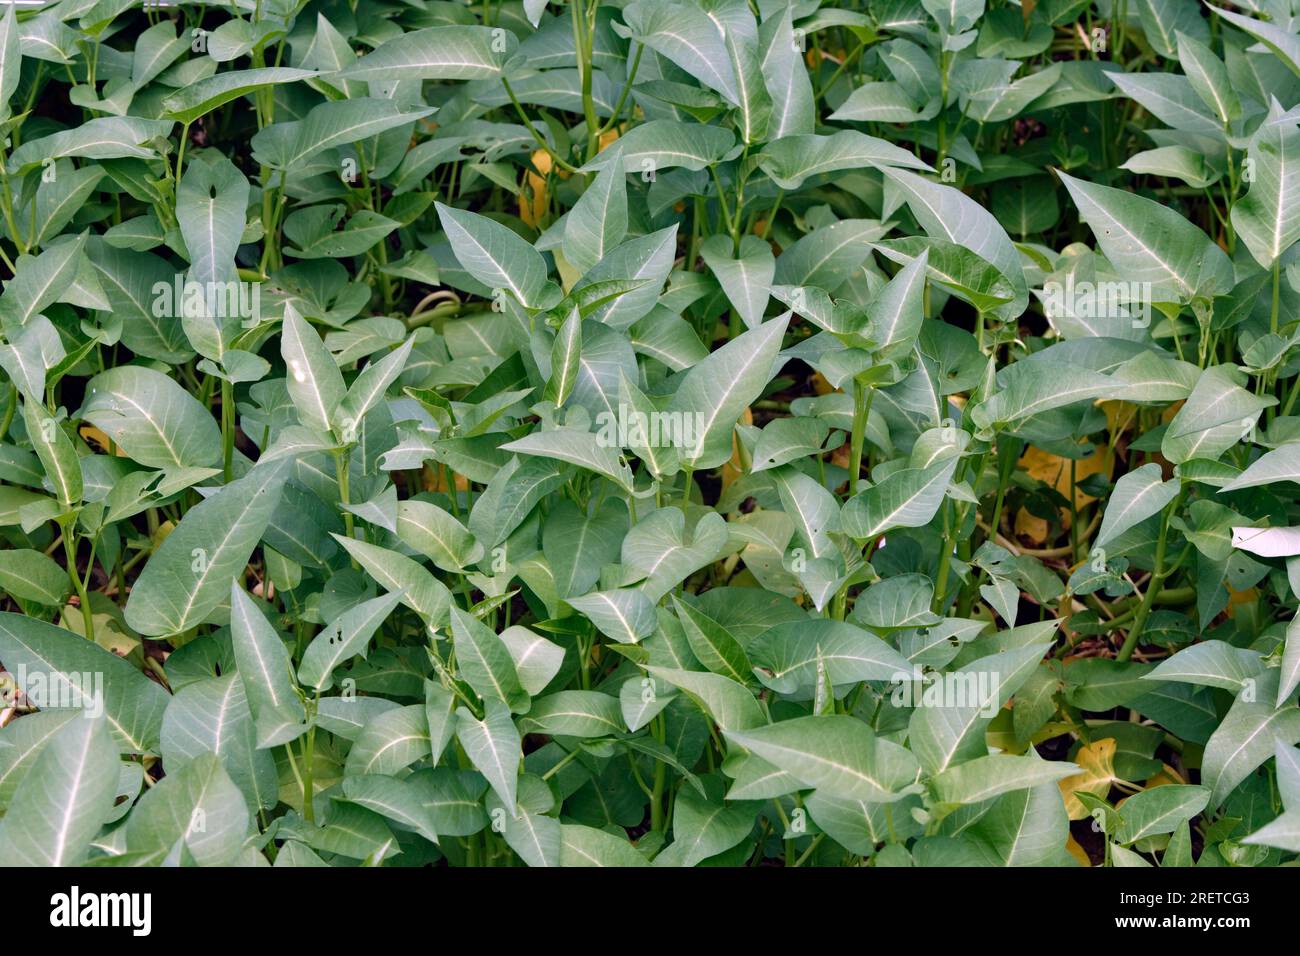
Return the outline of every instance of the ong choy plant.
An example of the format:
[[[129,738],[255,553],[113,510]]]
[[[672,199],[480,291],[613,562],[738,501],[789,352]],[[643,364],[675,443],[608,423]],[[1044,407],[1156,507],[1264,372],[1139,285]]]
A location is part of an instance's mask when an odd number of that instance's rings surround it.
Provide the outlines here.
[[[0,536],[0,680],[0,860],[31,865],[1133,865],[1278,865],[1300,853],[1300,507],[1300,9],[1283,0],[1231,7],[1186,0],[764,0],[240,1],[224,4],[59,0],[0,19]]]

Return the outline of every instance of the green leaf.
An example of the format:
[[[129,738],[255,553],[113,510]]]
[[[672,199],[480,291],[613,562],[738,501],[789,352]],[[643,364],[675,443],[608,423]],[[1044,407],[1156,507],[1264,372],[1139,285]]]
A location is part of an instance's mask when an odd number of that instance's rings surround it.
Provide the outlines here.
[[[852,717],[837,715],[794,718],[748,731],[723,730],[728,742],[740,746],[799,780],[804,786],[817,789],[837,798],[875,802],[896,802],[912,791],[917,772],[916,761],[906,749],[876,736],[868,725]]]
[[[58,499],[65,509],[81,502],[84,488],[82,471],[76,450],[61,424],[42,407],[26,400],[23,404],[24,422],[28,436],[44,470],[45,477]]]
[[[515,810],[521,748],[520,734],[511,719],[509,710],[506,705],[496,700],[487,700],[484,720],[478,721],[467,708],[457,708],[456,735],[470,761],[483,775],[512,816]]]
[[[732,455],[732,437],[736,421],[748,406],[759,396],[771,377],[788,323],[787,316],[769,321],[740,335],[689,370],[678,387],[672,405],[672,411],[698,416],[693,446],[680,451],[681,458],[695,469],[718,467]]]
[[[1162,481],[1162,471],[1159,465],[1150,463],[1127,473],[1118,480],[1106,506],[1101,527],[1095,540],[1095,546],[1100,547],[1151,516],[1161,513],[1178,495],[1179,484],[1177,480]]]
[[[1245,388],[1246,376],[1234,366],[1219,365],[1204,369],[1187,400],[1170,422],[1161,442],[1160,451],[1171,463],[1180,464],[1191,459],[1216,459],[1247,436],[1262,410],[1276,402],[1272,397],[1260,398]]]
[[[844,130],[827,136],[808,134],[788,136],[770,142],[759,155],[759,167],[783,190],[798,190],[807,178],[844,169],[857,169],[865,166],[882,167],[896,167],[932,171],[930,166],[917,158],[910,152],[884,140],[851,130]]]
[[[231,585],[231,627],[233,652],[255,723],[258,748],[269,748],[297,738],[305,729],[306,711],[298,695],[294,670],[283,641],[271,626],[254,600],[236,582]]]
[[[452,603],[450,591],[420,564],[396,552],[358,540],[335,535],[331,535],[371,577],[388,591],[400,594],[402,602],[420,615],[427,627],[434,628],[445,626],[450,622],[449,611]]]
[[[753,828],[755,820],[753,811],[742,805],[728,805],[721,800],[710,800],[691,790],[683,789],[674,805],[673,824],[673,843],[655,858],[655,866],[694,866],[735,846],[745,839]]]
[[[237,673],[228,673],[223,676],[208,678],[188,684],[173,696],[164,716],[161,733],[162,758],[174,769],[180,769],[191,761],[210,753],[218,756],[222,764],[251,807],[269,809],[277,803],[275,762],[269,750],[258,748],[255,726],[244,683]]]
[[[894,471],[875,485],[848,501],[841,512],[841,524],[845,533],[857,540],[869,540],[896,528],[919,527],[928,524],[944,501],[959,459],[950,457],[923,468],[907,468]]]
[[[187,165],[177,191],[177,219],[191,263],[190,279],[204,284],[233,280],[235,254],[239,246],[245,225],[246,210],[249,203],[250,186],[244,175],[228,160],[210,161],[196,160]]]
[[[622,242],[628,227],[628,206],[625,174],[615,163],[606,166],[600,171],[569,212],[565,221],[563,256],[584,273],[606,256],[607,252]]]
[[[1139,793],[1123,801],[1119,808],[1124,823],[1114,838],[1120,843],[1131,844],[1150,836],[1172,832],[1182,823],[1190,820],[1206,808],[1210,795],[1206,787],[1199,786],[1172,785],[1153,788]]]
[[[1247,161],[1251,166],[1253,176],[1246,194],[1233,204],[1230,218],[1238,235],[1261,266],[1268,270],[1300,237],[1300,133],[1295,118],[1286,119],[1274,100],[1274,108],[1256,130],[1247,148]]]
[[[145,144],[168,135],[174,125],[173,120],[158,120],[121,116],[91,118],[75,128],[26,141],[11,153],[7,166],[10,175],[26,172],[49,161],[72,157],[99,160],[132,157],[146,160],[156,158],[156,150]]]
[[[421,836],[434,843],[438,842],[435,818],[430,809],[422,803],[418,789],[414,787],[407,781],[379,774],[364,774],[346,777],[343,783],[343,793],[348,801],[385,817],[413,830]]]
[[[303,653],[299,669],[299,679],[305,684],[321,691],[333,685],[333,673],[340,664],[359,655],[365,658],[369,642],[384,620],[388,618],[403,596],[400,591],[362,602],[349,609],[319,632]]]
[[[588,617],[599,630],[617,643],[635,643],[652,633],[657,622],[653,602],[642,591],[634,589],[617,589],[602,591],[594,591],[582,596],[565,598],[566,603]]]
[[[622,713],[617,699],[606,694],[593,691],[569,690],[548,695],[534,701],[526,716],[521,719],[521,726],[529,732],[558,736],[597,738],[619,733],[623,730]]]
[[[231,779],[216,754],[203,754],[170,772],[141,798],[126,823],[126,842],[129,853],[141,854],[141,861],[156,865],[188,859],[200,866],[224,866],[233,864],[242,850],[251,825],[249,809],[243,795]]]
[[[112,811],[119,775],[119,760],[105,720],[79,719],[69,721],[51,737],[16,792],[0,824],[0,853],[9,865],[50,867],[82,865],[86,859],[90,844]]]
[[[846,622],[811,619],[780,624],[763,632],[749,647],[755,673],[764,685],[781,694],[791,694],[801,689],[814,687],[822,672],[833,686],[855,684],[863,681],[892,681],[916,674],[915,668],[903,657],[877,637],[862,629]]]
[[[745,730],[762,726],[766,721],[759,706],[750,692],[741,685],[721,675],[654,666],[649,666],[645,669],[653,677],[681,690],[697,704],[722,729]]]
[[[551,352],[551,374],[544,392],[544,399],[555,402],[556,406],[563,406],[571,394],[579,374],[582,348],[581,319],[576,309],[562,324],[554,339]]]
[[[72,586],[65,569],[42,552],[30,549],[13,549],[0,552],[0,588],[12,597],[52,607],[61,606],[71,592]]]
[[[516,38],[508,29],[456,25],[430,27],[395,36],[336,75],[339,79],[363,81],[423,80],[438,79],[471,80],[497,77],[517,47]]]
[[[16,15],[16,7],[11,5],[0,25],[0,103],[4,104],[5,117],[11,112],[9,103],[19,83],[21,75],[21,33]]]
[[[768,244],[754,235],[742,237],[739,256],[732,258],[732,243],[726,236],[710,236],[701,246],[700,254],[717,279],[728,299],[748,330],[761,325],[769,297],[769,291],[775,272],[775,259]]]
[[[1156,681],[1175,681],[1199,685],[1219,687],[1237,693],[1263,670],[1262,660],[1258,652],[1236,647],[1222,640],[1206,640],[1181,649],[1159,664],[1144,679]]]
[[[1300,744],[1300,711],[1293,706],[1277,707],[1272,678],[1268,673],[1257,681],[1257,688],[1254,695],[1239,695],[1206,744],[1201,777],[1202,783],[1211,790],[1210,807],[1218,807],[1239,784],[1274,752],[1275,744]]]
[[[164,98],[162,105],[168,116],[177,121],[189,124],[211,111],[233,100],[271,86],[292,83],[320,75],[318,71],[278,67],[229,71],[205,78],[182,88]]]
[[[536,431],[513,442],[500,446],[502,450],[528,456],[550,458],[569,463],[607,477],[630,492],[633,482],[631,470],[622,462],[617,448],[603,441],[598,433],[565,428]]]
[[[1247,488],[1256,487],[1287,481],[1300,483],[1300,442],[1291,442],[1263,454],[1240,474],[1223,485],[1222,491],[1229,492]]]
[[[124,753],[157,754],[163,713],[170,698],[164,690],[125,660],[74,633],[36,619],[6,612],[0,614],[0,659],[17,680],[20,688],[34,700],[44,699],[51,708],[66,708],[95,714],[101,707],[113,738]]]
[[[178,635],[206,619],[228,595],[230,584],[243,570],[278,505],[287,475],[282,461],[252,469],[245,477],[233,482],[190,510],[149,560],[133,586],[125,610],[127,624],[143,635]]]
[[[477,619],[453,606],[451,610],[452,632],[460,676],[483,698],[501,701],[509,706],[510,710],[522,710],[527,708],[528,696],[521,687],[512,656],[498,635]]]
[[[456,258],[471,276],[491,289],[502,289],[512,294],[518,302],[527,307],[539,307],[542,292],[547,283],[547,269],[541,254],[510,229],[484,216],[435,203],[438,216],[451,243]]]
[[[281,352],[287,371],[286,386],[303,425],[315,430],[328,432],[335,424],[338,409],[346,394],[345,385],[337,364],[319,336],[291,304],[286,306],[282,329]]]
[[[1007,278],[1016,298],[999,312],[1019,314],[1029,299],[1019,253],[996,218],[959,190],[947,185],[933,182],[906,170],[886,167],[885,174],[890,183],[898,188],[917,220],[928,235],[964,246],[993,265]]]
[[[1300,77],[1300,40],[1294,34],[1271,23],[1256,20],[1239,13],[1229,11],[1207,4],[1220,18],[1244,31],[1259,41],[1278,57],[1280,61]]]
[[[627,26],[626,35],[652,49],[708,87],[717,91],[731,104],[741,103],[736,75],[725,44],[723,31],[717,23],[697,7],[672,0],[636,0],[623,9],[623,19]]]
[[[674,594],[673,605],[694,655],[708,670],[727,677],[741,684],[746,683],[751,677],[752,666],[742,646],[724,626],[698,609],[681,601]]]
[[[1174,209],[1124,190],[1094,184],[1058,173],[1079,210],[1080,219],[1092,228],[1101,249],[1115,270],[1133,282],[1150,282],[1152,301],[1188,303],[1197,298],[1226,293],[1233,284],[1230,262],[1222,250]]]
[[[560,828],[561,841],[560,856],[560,867],[640,867],[649,865],[644,857],[626,840],[595,828],[574,824],[562,824]]]
[[[368,721],[348,752],[344,775],[380,774],[393,775],[421,759],[431,756],[430,730],[424,705],[410,705],[379,713]]]
[[[219,464],[221,457],[221,439],[220,432],[208,409],[167,375],[142,366],[121,366],[106,370],[90,380],[86,387],[86,397],[78,416],[99,428],[132,459],[147,467],[169,469],[198,468]]]
[[[1013,791],[1031,788],[1062,779],[1078,771],[1076,766],[1067,762],[1048,761],[1036,756],[1014,756],[1003,754],[995,754],[976,758],[946,770],[932,779],[931,786],[937,801],[944,804],[973,804]]]
[[[432,560],[435,566],[447,571],[459,572],[480,560],[484,554],[484,548],[455,517],[432,503],[416,499],[410,499],[398,502],[397,533],[404,543]]]
[[[624,172],[640,175],[654,174],[675,167],[698,171],[730,158],[738,149],[734,134],[728,130],[717,127],[666,120],[653,120],[635,127],[619,140],[616,147],[601,152],[581,169],[584,174],[621,161]]]

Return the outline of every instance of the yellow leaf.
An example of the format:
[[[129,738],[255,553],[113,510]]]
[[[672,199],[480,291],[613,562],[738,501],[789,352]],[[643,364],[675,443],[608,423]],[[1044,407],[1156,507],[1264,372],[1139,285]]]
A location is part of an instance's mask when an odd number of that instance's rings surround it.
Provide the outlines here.
[[[549,206],[549,196],[547,188],[547,178],[552,169],[552,159],[549,153],[540,149],[533,153],[531,159],[533,168],[526,171],[524,186],[520,191],[518,198],[520,218],[528,225],[537,229]]]
[[[1021,469],[1034,478],[1050,486],[1068,499],[1071,485],[1071,460],[1031,446],[1022,457],[1019,463]],[[1108,463],[1104,448],[1098,447],[1091,456],[1077,460],[1074,467],[1075,479],[1075,504],[1077,509],[1096,500],[1078,487],[1089,475],[1103,473],[1109,477],[1113,469],[1113,460]],[[1016,534],[1037,543],[1045,542],[1049,529],[1048,522],[1021,508],[1016,515],[1014,525]],[[1060,513],[1061,527],[1068,528],[1071,521],[1069,508],[1061,508]]]
[[[1250,588],[1243,591],[1237,591],[1225,584],[1229,593],[1228,603],[1225,612],[1229,618],[1234,618],[1237,608],[1255,602],[1259,596],[1258,588]]]
[[[114,448],[112,441],[104,432],[95,426],[88,424],[83,424],[78,431],[82,438],[92,443],[107,453]],[[117,457],[126,457],[125,452],[119,447],[114,450]]]
[[[1058,781],[1070,820],[1080,820],[1088,816],[1088,811],[1075,794],[1081,790],[1103,798],[1109,791],[1116,777],[1113,763],[1117,746],[1115,738],[1105,738],[1082,746],[1072,761],[1081,768],[1081,772]]]
[[[723,467],[721,479],[722,483],[722,490],[725,492],[729,485],[744,475],[749,464],[740,441],[738,434],[733,434],[733,454],[731,458]],[[753,425],[753,416],[752,409],[746,408],[741,420],[747,425]]]
[[[422,473],[422,482],[426,491],[435,492],[444,492],[448,491],[444,476],[444,470],[425,464]],[[453,475],[453,483],[458,491],[468,490],[468,480],[462,475],[452,472],[447,472]]]
[[[156,550],[170,534],[174,530],[175,524],[170,519],[161,523],[152,536],[153,549]]]
[[[1088,867],[1092,865],[1089,856],[1072,835],[1067,838],[1066,847],[1067,852],[1078,861],[1081,866]]]
[[[1021,458],[1019,467],[1034,478],[1051,486],[1068,499],[1071,481],[1071,460],[1031,446]],[[1108,479],[1113,468],[1107,465],[1105,449],[1098,447],[1091,456],[1076,461],[1075,468],[1075,507],[1081,507],[1096,500],[1077,486],[1091,475],[1105,472]],[[1068,522],[1068,511],[1062,511]]]
[[[1109,432],[1113,435],[1122,427],[1134,419],[1137,407],[1133,404],[1120,400],[1105,400],[1097,403],[1106,416]]]
[[[1180,785],[1188,783],[1175,768],[1165,763],[1160,771],[1147,780],[1144,785],[1148,789],[1158,786],[1167,785]]]

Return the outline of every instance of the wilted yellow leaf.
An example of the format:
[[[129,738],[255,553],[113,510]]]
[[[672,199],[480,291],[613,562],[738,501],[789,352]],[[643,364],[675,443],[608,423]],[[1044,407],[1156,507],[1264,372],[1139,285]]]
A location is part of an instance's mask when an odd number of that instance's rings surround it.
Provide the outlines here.
[[[1021,458],[1018,466],[1032,477],[1052,487],[1068,500],[1071,483],[1071,460],[1031,446]],[[1075,504],[1077,509],[1096,500],[1078,487],[1089,475],[1103,473],[1109,478],[1113,468],[1113,460],[1108,462],[1104,448],[1098,447],[1093,454],[1075,462]],[[1022,507],[1015,517],[1015,533],[1037,543],[1045,542],[1048,531],[1048,521],[1031,514]],[[1061,526],[1068,528],[1072,519],[1068,508],[1061,508],[1060,513]]]
[[[519,216],[528,225],[534,228],[538,227],[547,210],[549,203],[549,194],[547,188],[547,177],[552,169],[553,163],[551,156],[544,150],[538,149],[531,155],[532,169],[526,170],[524,186],[518,194]]]
[[[1113,763],[1117,747],[1115,738],[1105,738],[1082,746],[1072,761],[1082,769],[1080,773],[1058,780],[1070,821],[1084,819],[1089,813],[1075,794],[1081,790],[1103,798],[1109,791],[1116,777]]]
[[[426,463],[423,468],[422,479],[424,490],[432,492],[446,492],[448,489],[443,477],[444,473],[443,469],[434,467]],[[468,490],[468,480],[462,475],[452,472],[446,472],[453,475],[453,483],[458,491]]]
[[[1137,408],[1134,404],[1120,400],[1106,400],[1096,403],[1106,416],[1108,429],[1111,435],[1132,421],[1136,413]]]
[[[1092,865],[1087,853],[1072,835],[1067,838],[1066,849],[1069,854],[1078,861],[1081,866],[1088,867]]]
[[[1225,584],[1227,588],[1229,596],[1225,612],[1229,618],[1234,618],[1237,607],[1255,602],[1259,596],[1258,588],[1250,588],[1243,591],[1237,591]]]
[[[722,483],[722,489],[724,493],[731,483],[743,476],[748,465],[738,434],[733,434],[733,454],[731,458],[723,467],[721,479]],[[753,425],[753,414],[751,408],[746,408],[740,420],[747,425]]]
[[[95,426],[88,424],[83,424],[78,430],[83,439],[92,443],[107,453],[114,448],[112,441],[104,432]],[[119,446],[115,451],[117,457],[127,457],[124,451]]]
[[[1148,789],[1158,786],[1167,785],[1180,785],[1188,783],[1175,768],[1165,763],[1160,771],[1147,780],[1144,785]]]

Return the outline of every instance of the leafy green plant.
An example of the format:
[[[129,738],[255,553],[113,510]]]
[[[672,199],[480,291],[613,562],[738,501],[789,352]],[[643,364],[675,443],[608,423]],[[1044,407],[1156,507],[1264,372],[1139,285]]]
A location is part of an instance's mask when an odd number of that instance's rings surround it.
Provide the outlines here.
[[[1300,507],[1300,11],[1281,0],[1234,9],[1187,0],[882,0],[403,1],[241,0],[227,5],[61,0],[1,19],[0,294],[0,665],[0,859],[23,864],[168,865],[1278,865],[1300,853]]]

